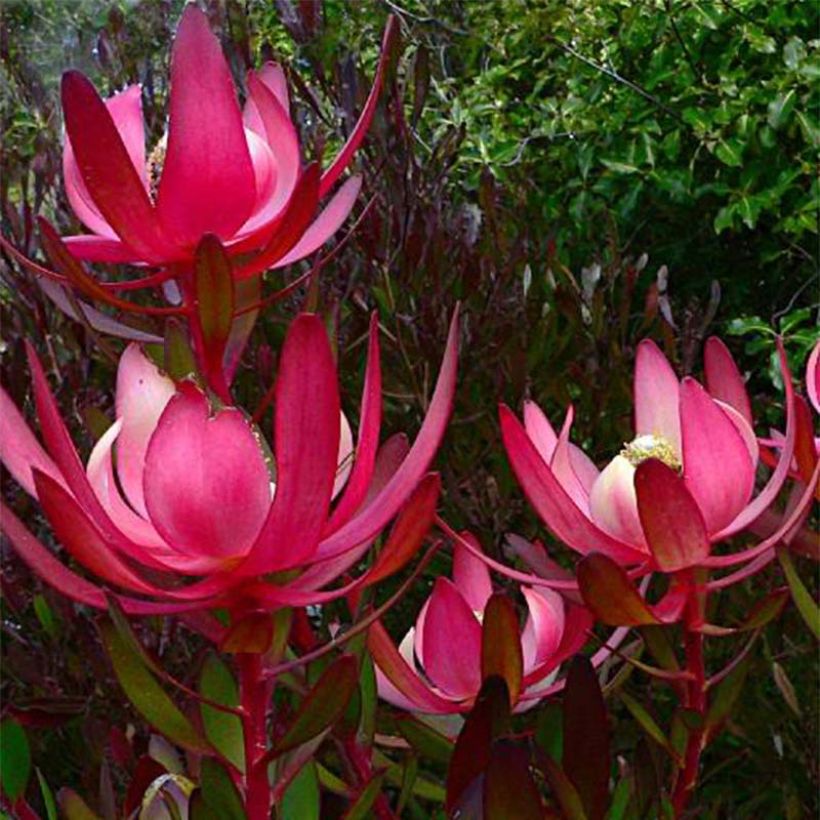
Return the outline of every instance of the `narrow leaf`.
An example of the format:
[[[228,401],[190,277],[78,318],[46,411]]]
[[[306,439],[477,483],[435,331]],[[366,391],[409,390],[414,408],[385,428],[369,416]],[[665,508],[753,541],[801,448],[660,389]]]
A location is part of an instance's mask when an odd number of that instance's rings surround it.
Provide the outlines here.
[[[173,742],[192,751],[204,753],[211,749],[208,744],[160,686],[144,665],[139,655],[120,634],[111,622],[107,621],[99,625],[102,639],[112,663],[116,676],[126,695],[133,705],[148,722]]]
[[[778,551],[778,558],[782,567],[795,604],[803,619],[817,640],[820,640],[820,609],[799,576],[788,551],[784,549]]]
[[[655,720],[642,704],[624,692],[620,690],[619,697],[635,720],[647,735],[660,746],[680,765],[679,755]]]
[[[244,811],[242,799],[231,777],[227,771],[219,762],[212,758],[203,758],[201,764],[200,782],[204,803],[215,815],[223,820],[245,820],[246,816]]]
[[[240,619],[229,628],[220,644],[220,650],[227,653],[240,653],[263,654],[270,648],[273,638],[273,621],[270,613],[262,612],[253,612]]]
[[[587,820],[587,815],[584,810],[584,806],[577,790],[558,764],[550,756],[545,756],[541,759],[540,764],[544,770],[555,798],[558,802],[565,820]]]
[[[102,820],[99,816],[89,808],[83,799],[75,792],[69,788],[62,788],[58,793],[57,798],[61,812],[65,820]]]
[[[0,722],[0,781],[3,793],[12,802],[16,801],[26,790],[31,770],[31,755],[28,740],[24,729],[14,720],[7,718]]]
[[[610,558],[600,553],[592,553],[581,560],[577,567],[577,577],[581,594],[587,606],[596,618],[604,624],[615,626],[638,626],[656,624],[658,620],[622,568]]]
[[[343,655],[327,668],[300,706],[285,734],[274,744],[273,755],[279,755],[304,743],[315,737],[335,723],[344,712],[358,684],[358,669],[355,657],[351,655]]]
[[[605,704],[594,668],[587,658],[576,654],[570,666],[564,695],[563,748],[563,770],[576,788],[582,800],[586,815],[592,820],[599,820],[605,815],[609,799],[608,784],[610,773],[609,727]]]
[[[281,803],[279,817],[283,820],[320,820],[320,792],[316,766],[313,761],[309,761],[299,772],[292,781],[285,792]]]
[[[504,739],[494,742],[484,781],[484,812],[486,818],[516,818],[516,820],[542,820],[545,811],[537,788],[530,773],[528,750]]]
[[[450,740],[417,718],[407,714],[397,719],[396,727],[398,731],[423,758],[447,765],[452,757],[454,746]]]
[[[375,774],[358,796],[354,803],[344,815],[344,820],[367,820],[373,816],[371,812],[373,805],[378,798],[381,792],[381,786],[385,776],[386,772],[382,771]]]
[[[495,594],[490,599],[485,610],[482,629],[481,667],[483,680],[495,675],[505,679],[512,707],[517,702],[521,689],[523,673],[523,659],[518,619],[515,609],[509,598],[502,594]]]
[[[206,738],[217,750],[241,772],[245,771],[244,736],[240,717],[218,709],[205,703],[200,703],[200,709]],[[209,654],[204,662],[200,675],[199,690],[202,695],[212,701],[228,706],[236,706],[239,700],[237,686],[229,669],[216,654]]]

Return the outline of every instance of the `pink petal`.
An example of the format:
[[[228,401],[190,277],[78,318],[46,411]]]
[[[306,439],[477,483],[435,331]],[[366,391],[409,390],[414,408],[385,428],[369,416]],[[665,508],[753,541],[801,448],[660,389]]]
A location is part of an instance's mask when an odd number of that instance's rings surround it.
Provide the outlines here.
[[[759,459],[760,447],[757,437],[752,428],[741,413],[732,406],[725,403],[716,398],[717,405],[723,410],[733,423],[736,429],[743,439],[746,445],[752,463],[756,466]],[[781,439],[780,444],[782,447],[782,434],[777,433]]]
[[[341,187],[292,249],[272,266],[276,269],[287,266],[307,256],[320,247],[337,232],[348,216],[352,209],[361,187],[361,177],[352,175]]]
[[[207,232],[215,234],[225,241],[231,238],[250,215],[256,196],[254,173],[231,74],[217,39],[210,30],[206,16],[195,4],[188,4],[184,9],[172,50],[168,143],[158,194],[157,209],[162,225],[182,245],[192,249]]]
[[[186,386],[169,402],[150,441],[145,458],[144,483],[145,501],[150,519],[167,543],[181,552],[227,559],[247,554],[262,525],[270,504],[269,474],[260,449],[248,423],[237,409],[225,409],[210,418],[207,398],[190,384]]]
[[[715,398],[731,406],[743,417],[750,427],[754,425],[750,402],[742,376],[730,352],[723,342],[718,337],[709,337],[706,342],[704,356],[706,386],[710,394]]]
[[[112,231],[142,259],[149,262],[160,262],[173,255],[174,251],[162,231],[145,185],[144,170],[136,170],[131,156],[109,111],[88,79],[77,71],[68,71],[62,77],[62,99],[67,134],[80,176],[94,206],[109,228],[103,232],[110,236]],[[69,178],[71,177],[73,165],[69,165]],[[86,216],[93,214],[89,207]]]
[[[83,261],[116,264],[134,263],[140,261],[139,255],[130,247],[118,239],[95,235],[86,234],[63,237],[65,244],[75,258]]]
[[[680,386],[680,410],[683,445],[683,478],[686,486],[702,512],[708,533],[712,535],[730,523],[747,504],[753,491],[755,470],[746,443],[729,417],[694,379],[686,378]]]
[[[635,468],[624,456],[618,455],[604,469],[593,486],[590,496],[590,508],[592,520],[610,535],[643,551],[648,548],[640,522],[634,485]]]
[[[522,637],[522,645],[524,664],[524,674],[528,675],[539,666],[551,660],[559,646],[564,632],[565,616],[563,600],[559,594],[549,589],[535,589],[522,587],[522,592],[526,600],[529,613]]]
[[[471,609],[475,612],[483,612],[487,602],[493,593],[492,583],[487,565],[468,550],[456,543],[453,554],[453,568],[452,575],[455,585]],[[471,542],[479,552],[481,547],[476,537],[468,532],[463,532],[461,537]]]
[[[455,387],[457,362],[458,316],[456,312],[451,323],[446,347],[437,383],[424,421],[416,439],[405,460],[386,485],[359,514],[321,542],[317,556],[326,559],[344,552],[373,538],[397,512],[407,499],[427,470],[443,436],[450,414]]]
[[[271,61],[267,61],[262,68],[256,72],[258,78],[274,95],[282,108],[289,116],[290,108],[290,103],[288,86],[286,77],[284,72],[280,65]]]
[[[320,188],[320,197],[327,193],[347,166],[364,138],[370,126],[380,94],[387,64],[394,39],[398,36],[398,23],[395,17],[391,16],[388,20],[383,36],[380,57],[372,87],[359,118],[350,135],[339,153],[322,176]]]
[[[143,491],[143,476],[146,452],[148,443],[167,404],[175,393],[174,385],[142,352],[138,345],[130,344],[122,355],[118,366],[116,390],[116,415],[122,422],[122,429],[117,440],[117,472],[123,490],[128,500],[139,515],[147,517]]]
[[[141,88],[137,85],[133,85],[105,101],[105,105],[118,132],[130,159],[145,188],[147,188],[145,153],[145,139],[141,100]],[[65,141],[63,156],[63,168],[66,193],[72,208],[79,219],[92,231],[107,237],[115,238],[115,233],[100,213],[86,186],[74,155],[69,137]]]
[[[573,456],[570,448],[569,435],[573,420],[574,414],[572,406],[567,409],[566,417],[557,441],[550,464],[552,472],[563,488],[577,506],[585,515],[589,516],[589,494],[575,473]]]
[[[666,358],[653,341],[643,340],[638,347],[634,375],[634,405],[636,436],[649,434],[663,437],[672,445],[676,453],[681,454],[681,440],[678,399],[679,383],[676,375]]]
[[[378,669],[401,695],[404,701],[411,703],[412,707],[398,704],[404,708],[414,708],[423,711],[438,714],[445,714],[456,710],[452,703],[433,692],[419,677],[397,650],[381,623],[377,621],[370,628],[368,635],[368,648]]]
[[[766,510],[770,507],[788,476],[794,454],[797,435],[797,415],[794,389],[784,347],[781,339],[777,338],[777,343],[780,365],[786,396],[786,435],[777,466],[764,487],[757,495],[737,516],[730,524],[718,533],[710,533],[713,541],[720,541],[740,531],[752,523]]]
[[[374,312],[371,317],[367,364],[360,408],[361,415],[358,441],[351,476],[344,494],[331,515],[325,536],[346,522],[361,505],[365,497],[373,474],[380,432],[382,407],[379,334],[378,317]]]
[[[343,411],[340,415],[340,423],[339,446],[337,461],[338,465],[334,482],[332,493],[332,498],[336,498],[346,484],[352,469],[353,459],[353,437],[350,425]]]
[[[594,463],[580,447],[570,443],[568,446],[569,451],[570,463],[577,479],[586,495],[588,496],[593,485],[599,476],[600,472]]]
[[[806,372],[806,388],[808,397],[816,412],[820,414],[820,341],[817,342],[808,360]]]
[[[571,499],[533,445],[519,421],[508,407],[501,405],[500,410],[501,430],[505,448],[513,470],[526,495],[538,514],[556,536],[570,547],[583,554],[597,550],[623,563],[637,563],[643,560],[642,554],[631,545],[613,538],[590,521]]]
[[[684,480],[670,467],[656,459],[649,459],[636,468],[634,481],[641,523],[651,552],[660,571],[672,573],[701,564],[711,551],[703,517],[694,498],[688,491]]]
[[[538,405],[531,401],[525,401],[524,406],[524,424],[527,433],[534,445],[546,464],[551,464],[558,438],[546,416]]]
[[[14,403],[4,389],[0,386],[0,417],[2,421],[0,428],[0,461],[25,491],[32,496],[36,496],[32,470],[36,469],[64,485],[64,481],[56,465],[43,449],[30,429]]]
[[[34,477],[39,500],[58,540],[77,561],[103,580],[129,590],[149,594],[159,592],[156,588],[133,572],[117,555],[67,490],[43,473],[35,472]]]
[[[436,580],[429,603],[424,623],[423,654],[419,659],[425,671],[435,685],[450,697],[461,699],[473,698],[481,687],[481,627],[478,620],[467,603],[454,585],[448,579],[440,577]]]
[[[246,107],[246,119],[253,121],[258,119],[257,132],[270,148],[276,166],[276,187],[265,209],[265,221],[269,221],[279,215],[293,193],[301,168],[301,161],[299,139],[286,107],[282,105],[273,91],[256,73],[250,72],[248,76],[248,87],[250,95]],[[242,230],[249,230],[251,226],[245,226]]]
[[[103,610],[108,609],[108,601],[102,589],[66,567],[30,533],[10,509],[0,501],[0,528],[7,536],[18,554],[32,570],[59,592],[72,600]],[[202,603],[159,603],[134,599],[123,595],[115,595],[127,614],[158,614],[180,612],[201,607]]]
[[[239,569],[243,576],[298,566],[313,556],[327,519],[337,465],[340,411],[336,369],[324,325],[317,315],[302,313],[291,324],[282,351],[276,386],[274,444],[276,468],[276,491],[270,512],[248,559]]]

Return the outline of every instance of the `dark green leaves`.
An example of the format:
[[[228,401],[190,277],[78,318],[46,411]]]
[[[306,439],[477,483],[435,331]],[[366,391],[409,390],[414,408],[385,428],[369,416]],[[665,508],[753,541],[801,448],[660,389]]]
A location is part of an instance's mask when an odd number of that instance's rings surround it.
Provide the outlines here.
[[[22,727],[14,720],[7,718],[0,722],[0,781],[3,793],[9,800],[13,802],[24,793],[31,773],[31,756],[28,740]]]

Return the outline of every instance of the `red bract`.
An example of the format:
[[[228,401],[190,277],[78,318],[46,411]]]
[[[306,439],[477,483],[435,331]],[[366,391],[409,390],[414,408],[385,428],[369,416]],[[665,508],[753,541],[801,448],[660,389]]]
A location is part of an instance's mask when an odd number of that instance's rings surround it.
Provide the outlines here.
[[[747,528],[772,504],[785,480],[795,444],[794,398],[784,354],[781,358],[787,390],[787,431],[781,458],[764,489],[753,498],[758,452],[748,397],[739,372],[726,347],[714,337],[707,342],[705,357],[708,390],[690,376],[679,381],[664,355],[650,340],[639,345],[634,380],[636,437],[600,472],[585,454],[569,441],[572,407],[558,435],[535,403],[526,403],[524,426],[506,406],[501,407],[502,436],[514,471],[533,506],[553,533],[571,548],[583,554],[600,553],[622,565],[673,572],[693,566],[723,566],[753,557],[752,552],[767,548],[761,545],[737,556],[711,556],[711,545]]]
[[[5,392],[0,393],[4,421],[0,443],[1,460],[24,489],[39,500],[59,542],[74,559],[98,578],[94,584],[65,567],[23,527],[10,509],[3,507],[2,528],[23,559],[42,577],[71,598],[100,608],[106,605],[103,584],[125,594],[122,606],[135,614],[228,606],[254,609],[322,602],[389,574],[408,561],[421,544],[434,515],[439,483],[437,475],[425,474],[442,437],[450,411],[455,382],[457,325],[453,320],[439,379],[424,422],[412,448],[394,439],[377,455],[381,413],[381,391],[377,321],[372,323],[359,435],[355,451],[340,407],[335,366],[322,320],[304,313],[293,322],[284,343],[276,386],[272,466],[259,433],[237,408],[212,410],[205,395],[190,381],[176,386],[132,344],[121,357],[117,382],[116,421],[97,443],[84,468],[72,443],[36,356],[29,350],[37,412],[46,448],[42,448]],[[401,510],[399,522],[371,571],[342,588],[320,591],[358,561],[384,527]],[[267,575],[283,571],[297,572],[277,585]]]
[[[486,563],[457,542],[454,551],[452,581],[441,576],[437,579],[431,595],[423,605],[415,625],[409,630],[397,650],[379,622],[370,629],[369,646],[375,662],[379,693],[384,699],[403,709],[436,714],[463,713],[471,709],[482,685],[482,625],[486,607],[494,591]],[[528,608],[527,622],[520,634],[523,679],[516,706],[521,711],[555,690],[554,680],[559,664],[584,646],[591,623],[589,613],[581,607],[565,604],[564,599],[553,590],[520,587]],[[476,551],[481,551],[478,543],[472,535],[463,534]]]
[[[389,21],[385,34],[382,56],[365,108],[340,153],[321,175],[316,165],[303,169],[298,135],[290,116],[288,90],[283,70],[273,62],[247,75],[248,101],[241,112],[229,68],[205,15],[195,4],[186,5],[172,49],[168,132],[146,158],[140,87],[131,86],[103,103],[90,81],[78,71],[65,72],[61,86],[66,133],[63,163],[66,189],[73,210],[91,233],[66,238],[66,244],[79,260],[183,267],[193,260],[196,247],[205,234],[217,235],[232,256],[244,255],[234,274],[241,278],[295,262],[318,248],[336,232],[352,208],[362,180],[354,176],[345,182],[314,221],[317,204],[330,190],[349,163],[370,125],[383,81],[386,58],[395,25]]]

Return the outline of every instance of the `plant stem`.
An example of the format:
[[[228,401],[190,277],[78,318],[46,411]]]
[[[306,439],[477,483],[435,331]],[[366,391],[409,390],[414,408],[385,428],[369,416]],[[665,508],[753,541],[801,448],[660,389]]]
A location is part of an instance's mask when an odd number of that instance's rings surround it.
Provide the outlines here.
[[[242,653],[238,657],[241,706],[244,711],[242,719],[243,727],[246,771],[245,780],[245,807],[248,820],[269,820],[271,808],[271,791],[267,773],[268,767],[264,760],[267,749],[267,710],[270,691],[270,685],[264,676],[261,654]]]
[[[684,619],[685,638],[686,670],[693,676],[687,684],[685,704],[686,708],[698,714],[700,718],[699,725],[690,731],[684,757],[684,767],[676,782],[672,800],[676,818],[681,817],[694,790],[697,781],[705,731],[704,724],[707,703],[706,694],[706,678],[704,660],[704,634],[699,630],[704,621],[706,598],[706,586],[703,578],[695,577],[690,582],[690,593]]]

